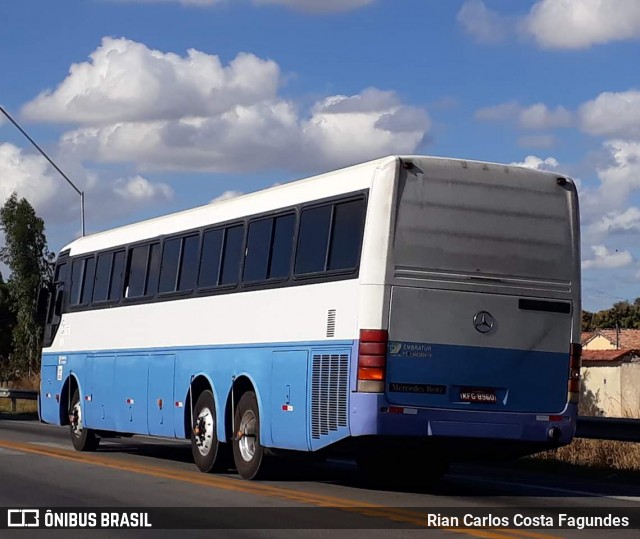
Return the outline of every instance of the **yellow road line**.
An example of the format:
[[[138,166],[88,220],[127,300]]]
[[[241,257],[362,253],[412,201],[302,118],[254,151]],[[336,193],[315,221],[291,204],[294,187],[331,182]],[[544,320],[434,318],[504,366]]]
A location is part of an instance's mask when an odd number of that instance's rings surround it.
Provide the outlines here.
[[[272,486],[256,482],[247,482],[224,477],[180,470],[175,470],[149,465],[143,465],[120,461],[97,454],[84,453],[32,444],[0,440],[0,447],[75,462],[97,465],[113,469],[173,480],[249,494],[273,497],[324,507],[354,512],[362,515],[388,519],[424,527],[424,516],[417,512],[325,495]],[[556,536],[539,534],[522,530],[465,529],[461,528],[439,528],[450,532],[469,535],[483,539],[519,539],[523,537],[531,537],[535,539],[560,539]]]

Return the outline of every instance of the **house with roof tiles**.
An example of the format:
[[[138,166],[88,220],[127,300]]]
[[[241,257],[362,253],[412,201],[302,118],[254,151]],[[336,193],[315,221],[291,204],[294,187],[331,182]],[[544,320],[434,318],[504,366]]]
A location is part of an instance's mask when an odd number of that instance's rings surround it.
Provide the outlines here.
[[[602,415],[610,417],[631,417],[640,418],[640,330],[626,329],[602,329],[582,334],[583,351],[582,356],[582,372],[583,384],[581,410],[582,415]]]
[[[583,332],[581,335],[581,343],[584,350],[597,350],[640,349],[640,329],[599,329],[589,332]]]

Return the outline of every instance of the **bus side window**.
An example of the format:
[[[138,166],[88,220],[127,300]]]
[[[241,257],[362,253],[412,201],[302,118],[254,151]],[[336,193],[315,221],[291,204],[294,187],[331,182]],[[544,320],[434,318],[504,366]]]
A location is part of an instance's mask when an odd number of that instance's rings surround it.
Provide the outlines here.
[[[84,305],[90,304],[94,283],[96,264],[95,257],[91,257],[74,260],[72,264],[72,276],[70,302],[71,306]]]
[[[325,270],[331,218],[332,212],[332,206],[328,205],[305,210],[303,210],[301,214],[297,253],[296,252],[295,273],[299,275],[322,272]]]
[[[191,235],[182,239],[182,245],[179,271],[177,289],[179,291],[185,291],[192,290],[195,286],[198,267],[199,247],[199,235]]]
[[[206,231],[203,236],[198,282],[198,288],[204,288],[213,287],[218,285],[220,270],[223,240],[224,229]]]
[[[158,292],[161,293],[172,292],[176,290],[177,282],[178,268],[181,246],[181,238],[173,238],[165,241],[163,249]]]
[[[113,257],[113,252],[100,254],[97,259],[95,281],[92,299],[94,303],[104,301],[108,299],[109,283],[111,272],[111,268]]]
[[[81,292],[82,286],[82,282],[85,260],[83,259],[77,259],[72,262],[71,282],[70,305],[76,305],[80,303]]]
[[[243,281],[248,282],[266,280],[268,272],[269,256],[270,252],[273,222],[273,217],[250,222],[248,230],[247,246],[243,272]]]
[[[144,291],[147,265],[148,261],[149,245],[145,245],[132,248],[129,252],[129,257],[126,283],[126,298],[136,298],[144,295]]]
[[[96,262],[95,257],[85,259],[85,264],[84,273],[82,281],[82,288],[80,300],[80,303],[84,305],[90,303],[92,295],[94,283],[96,266]]]
[[[158,290],[159,277],[161,262],[161,254],[160,243],[154,243],[150,245],[149,256],[147,267],[146,279],[144,293],[147,296],[155,295]]]
[[[236,284],[238,281],[242,250],[242,246],[244,235],[244,224],[238,226],[230,227],[225,230],[225,235],[223,255],[219,283],[219,285],[227,285]]]
[[[334,205],[333,223],[331,230],[331,237],[327,269],[328,271],[336,270],[355,269],[359,261],[363,234],[365,210],[364,199],[347,202]]]
[[[117,251],[114,255],[111,271],[111,275],[109,289],[109,295],[108,297],[109,301],[118,301],[122,294],[123,279],[125,260],[125,251]]]
[[[273,237],[272,241],[268,275],[268,279],[283,279],[289,277],[291,265],[291,258],[293,250],[293,241],[295,230],[295,214],[288,214],[282,216],[276,217],[273,229]]]

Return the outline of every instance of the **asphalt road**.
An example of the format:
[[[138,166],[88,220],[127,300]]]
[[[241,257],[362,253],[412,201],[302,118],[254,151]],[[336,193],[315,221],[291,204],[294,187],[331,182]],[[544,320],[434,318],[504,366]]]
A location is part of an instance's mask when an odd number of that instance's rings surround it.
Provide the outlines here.
[[[499,514],[500,509],[527,508],[526,515],[573,513],[580,509],[631,510],[640,516],[640,486],[593,482],[513,468],[458,465],[434,488],[404,488],[372,489],[349,462],[332,461],[323,465],[289,464],[278,481],[246,482],[230,471],[226,474],[200,474],[193,465],[189,446],[185,442],[137,437],[104,441],[96,453],[77,453],[71,446],[67,429],[0,414],[0,507],[72,507],[79,511],[88,511],[92,508],[164,508],[150,520],[162,521],[192,529],[179,535],[191,537],[211,537],[212,533],[226,537],[337,537],[460,537],[542,539],[585,537],[638,538],[640,531],[625,529],[538,529],[477,527],[464,530],[451,525],[444,529],[423,529],[426,514],[440,512],[432,508],[460,508],[477,515]],[[51,537],[88,536],[87,530],[0,530],[1,537],[29,537],[40,535]],[[100,537],[176,537],[176,530],[91,530]],[[199,508],[185,511],[172,508]]]

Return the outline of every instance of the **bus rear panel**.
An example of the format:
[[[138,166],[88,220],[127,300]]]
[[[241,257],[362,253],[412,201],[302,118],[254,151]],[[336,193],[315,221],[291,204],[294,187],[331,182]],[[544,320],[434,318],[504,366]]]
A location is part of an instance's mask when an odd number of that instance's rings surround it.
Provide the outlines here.
[[[384,381],[384,398],[378,399],[375,420],[369,417],[367,429],[390,436],[419,436],[434,441],[450,440],[449,450],[471,455],[480,453],[484,444],[494,454],[501,449],[512,454],[523,454],[569,442],[575,432],[576,396],[569,393],[569,381],[577,358],[570,359],[571,341],[579,342],[579,237],[576,190],[573,183],[556,175],[514,167],[450,160],[410,159],[400,166],[394,212],[392,216],[387,284],[388,302],[388,339]],[[461,449],[460,438],[475,438],[473,446]]]

